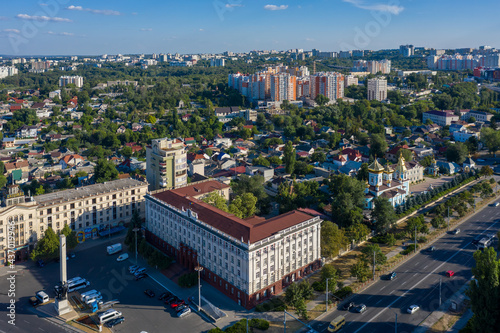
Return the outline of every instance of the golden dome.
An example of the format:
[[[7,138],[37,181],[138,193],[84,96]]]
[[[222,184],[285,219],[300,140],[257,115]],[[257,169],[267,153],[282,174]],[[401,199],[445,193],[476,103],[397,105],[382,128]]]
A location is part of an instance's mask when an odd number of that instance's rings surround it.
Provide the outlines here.
[[[369,172],[376,173],[380,173],[384,172],[384,167],[379,163],[377,159],[375,159],[373,163],[370,165],[368,167]]]
[[[401,155],[400,155],[395,171],[399,173],[399,175],[402,175],[407,171],[406,164],[404,157]]]
[[[384,172],[387,174],[391,174],[395,171],[391,168],[390,164],[386,164],[385,169],[384,167]]]

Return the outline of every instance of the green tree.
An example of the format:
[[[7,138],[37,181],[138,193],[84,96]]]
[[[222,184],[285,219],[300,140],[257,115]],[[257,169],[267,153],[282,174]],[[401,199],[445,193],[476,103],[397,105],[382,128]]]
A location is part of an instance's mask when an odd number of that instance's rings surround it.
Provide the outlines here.
[[[285,146],[284,151],[283,160],[285,164],[285,170],[288,174],[292,174],[294,172],[296,160],[296,153],[295,149],[294,149],[291,141],[288,141]]]
[[[405,160],[406,161],[408,162],[413,160],[413,152],[411,150],[407,149],[400,149],[398,153],[400,155],[402,155]]]
[[[425,168],[430,167],[428,166],[432,165],[433,159],[433,157],[429,155],[421,159],[419,163]]]
[[[30,256],[33,261],[40,259],[50,259],[58,257],[59,245],[59,239],[54,231],[51,227],[48,227],[44,234],[44,236],[37,242],[35,247]]]
[[[258,157],[252,160],[252,164],[258,166],[260,166],[269,167],[271,164],[268,159],[267,159],[262,156],[258,156]]]
[[[493,129],[488,127],[484,127],[481,131],[481,140],[485,145],[488,149],[490,153],[494,153],[495,154],[500,148],[500,131],[493,130]]]
[[[388,146],[384,136],[385,135],[376,133],[371,135],[371,138],[370,155],[375,156],[382,157],[384,156]]]
[[[65,235],[66,236],[66,240],[67,248],[70,250],[75,248],[78,244],[76,234],[76,232],[70,228],[68,224],[65,224],[65,225],[61,231],[61,233]]]
[[[322,106],[326,104],[330,101],[329,98],[321,94],[318,94],[315,99],[315,101],[318,105]]]
[[[133,152],[132,153],[132,148],[128,146],[125,146],[121,151],[121,156],[122,154],[125,158],[129,159],[132,156]]]
[[[351,276],[356,277],[360,282],[364,282],[369,278],[370,274],[369,270],[368,265],[365,260],[358,258],[357,262],[352,266],[350,270]]]
[[[358,171],[357,176],[356,176],[358,180],[363,181],[367,181],[368,179],[369,173],[368,169],[368,165],[367,163],[363,163]]]
[[[344,230],[339,228],[336,224],[330,221],[323,221],[321,231],[321,245],[323,256],[332,258],[338,255],[341,249],[346,247],[350,243],[345,234]]]
[[[353,241],[355,242],[359,242],[366,239],[366,238],[371,232],[370,228],[365,224],[360,222],[356,222],[348,226],[346,230],[346,234],[349,242]]]
[[[371,215],[374,221],[377,232],[384,233],[388,231],[395,223],[397,219],[396,214],[389,200],[383,197],[379,196],[380,197],[375,198],[373,202],[374,206]]]
[[[201,200],[221,210],[228,212],[228,208],[227,206],[226,199],[218,193],[214,191],[209,194]]]
[[[371,265],[373,265],[374,255],[375,253],[375,265],[382,265],[386,263],[387,259],[386,255],[384,254],[378,244],[368,244],[363,248],[362,253],[363,254],[362,259],[364,260]]]
[[[328,264],[327,264],[322,267],[321,272],[321,281],[325,281],[325,285],[326,283],[326,279],[328,279],[328,287],[329,291],[333,292],[336,288],[337,280],[338,280],[340,275],[338,270],[332,265]],[[325,291],[326,289],[326,284],[325,286]]]
[[[243,195],[235,197],[231,202],[228,207],[229,212],[241,218],[247,218],[251,216],[255,215],[257,199],[252,193],[244,193]]]
[[[490,246],[483,251],[479,250],[474,253],[475,265],[471,270],[476,280],[472,280],[466,293],[471,301],[471,309],[474,314],[471,320],[471,325],[474,332],[482,333],[499,332],[500,322],[500,261],[497,257],[497,252]]]
[[[487,165],[484,166],[483,165],[480,171],[480,174],[483,176],[488,177],[492,175],[493,175],[493,171],[491,167]]]
[[[460,164],[464,162],[467,157],[468,153],[467,147],[462,143],[459,142],[454,144],[450,144],[446,150],[446,157],[448,161],[453,162]]]
[[[427,234],[429,231],[427,226],[425,223],[424,216],[422,215],[417,215],[419,216],[414,216],[407,220],[405,230],[407,236],[413,238],[416,230],[417,234],[422,233]]]
[[[326,155],[322,152],[314,152],[311,156],[311,161],[315,162],[324,163],[326,160]]]
[[[347,227],[350,225],[363,220],[363,216],[362,209],[364,208],[365,200],[365,184],[361,181],[343,174],[338,175],[333,175],[328,182],[329,189],[334,194],[332,204],[332,215],[341,227]]]
[[[94,169],[94,176],[97,184],[98,183],[102,183],[108,181],[117,179],[119,174],[117,170],[115,165],[112,162],[105,159],[101,159],[99,160],[98,160],[96,165]]]

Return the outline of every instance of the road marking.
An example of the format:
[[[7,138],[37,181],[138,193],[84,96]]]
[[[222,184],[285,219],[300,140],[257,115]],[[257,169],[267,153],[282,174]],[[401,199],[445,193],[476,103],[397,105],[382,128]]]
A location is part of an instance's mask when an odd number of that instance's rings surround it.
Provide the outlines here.
[[[45,331],[45,330],[39,327],[38,327],[40,330]]]
[[[410,270],[406,270],[404,273],[408,272]]]
[[[416,272],[413,276],[413,277],[419,274],[417,273]]]
[[[419,263],[419,261],[414,264],[416,265],[420,264]]]
[[[403,285],[408,281],[405,281],[401,284]]]
[[[394,290],[393,290],[389,293],[392,294],[396,291]]]
[[[367,300],[371,299],[374,295],[372,295],[368,297]]]
[[[382,288],[379,289],[382,290],[388,285],[384,285]]]
[[[422,268],[424,269],[428,267],[429,266],[427,265]]]
[[[469,245],[472,243],[470,242],[463,247],[457,251],[445,261],[420,280],[416,283],[409,289],[406,291],[392,302],[385,308],[383,309],[377,314],[365,323],[357,330],[353,333],[361,332],[360,331],[379,316],[386,310],[389,308],[403,297],[410,291],[420,284],[422,282],[436,271],[461,252]],[[498,223],[494,223],[489,227],[484,231],[486,231],[493,227],[493,226]]]

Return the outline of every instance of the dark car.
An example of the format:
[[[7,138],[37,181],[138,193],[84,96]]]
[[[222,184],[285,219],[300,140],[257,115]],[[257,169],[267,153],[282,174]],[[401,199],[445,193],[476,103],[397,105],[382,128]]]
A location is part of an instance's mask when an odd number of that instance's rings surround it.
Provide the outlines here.
[[[181,305],[184,305],[185,303],[185,301],[183,300],[179,300],[181,301],[173,302],[170,304],[171,308],[175,308]]]
[[[391,280],[395,279],[396,275],[397,275],[396,272],[392,272],[390,273],[386,276],[386,277],[387,280]]]
[[[366,306],[365,304],[361,304],[359,305],[355,308],[356,313],[357,312],[358,313],[362,313],[366,311]]]
[[[342,309],[347,311],[354,307],[355,303],[354,305],[354,302],[348,302],[344,304],[342,308]]]
[[[45,265],[44,261],[41,259],[40,258],[37,262],[37,265],[40,267],[44,267]]]
[[[167,304],[167,305],[172,303],[175,302],[180,301],[180,299],[176,296],[172,296],[170,297],[165,300],[165,304]]]
[[[170,292],[166,292],[162,293],[159,297],[158,300],[162,300],[167,299],[172,295]]]
[[[145,294],[151,298],[152,298],[156,295],[155,294],[152,290],[148,289],[147,288],[144,292]]]
[[[455,235],[460,233],[460,229],[458,228],[454,230],[453,229],[452,234],[454,234]]]
[[[67,257],[69,258],[67,259],[74,259],[76,257],[75,253],[71,252],[72,253],[68,253]]]
[[[434,252],[435,250],[436,252],[436,248],[433,246],[430,247],[425,250],[425,252],[430,253]]]
[[[30,297],[29,301],[31,305],[35,307],[40,304],[40,300],[39,302],[38,298],[34,297]]]
[[[148,276],[146,275],[148,274],[142,273],[144,274],[140,274],[135,277],[136,282],[137,281],[142,279]]]
[[[124,317],[119,317],[117,318],[112,320],[107,323],[106,325],[111,328],[112,327],[113,327],[124,322]]]

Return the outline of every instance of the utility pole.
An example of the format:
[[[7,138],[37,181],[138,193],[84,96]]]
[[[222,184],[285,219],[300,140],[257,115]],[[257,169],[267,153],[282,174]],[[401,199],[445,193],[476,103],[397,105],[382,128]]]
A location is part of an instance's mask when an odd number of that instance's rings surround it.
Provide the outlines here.
[[[376,254],[374,249],[373,254],[373,279],[375,282],[375,261],[376,263],[375,259],[375,256]]]
[[[441,306],[441,292],[442,278],[440,277],[439,292],[439,306]]]
[[[447,218],[448,222],[448,228],[447,226],[449,232],[450,217],[449,212],[449,206],[447,210],[448,220]]]
[[[397,312],[395,311],[390,307],[389,308],[395,315],[395,333],[397,333]]]
[[[138,264],[138,260],[137,258],[138,254],[137,243],[137,231],[141,230],[139,228],[135,228],[131,231],[135,232],[135,258],[136,264]]]
[[[328,293],[329,295],[328,282],[329,278],[326,278],[326,294],[325,292],[326,297],[326,301],[325,305],[326,309],[325,312],[328,312]]]
[[[199,296],[198,303],[198,311],[202,310],[201,309],[201,288],[200,273],[203,269],[204,268],[199,265],[199,264],[195,267],[195,271],[199,272],[198,273],[198,292]]]
[[[284,333],[286,333],[286,310],[284,310]]]
[[[417,230],[417,225],[415,225],[415,234],[414,238],[415,236],[414,249],[414,253],[416,253],[417,245],[417,236],[416,238]]]

